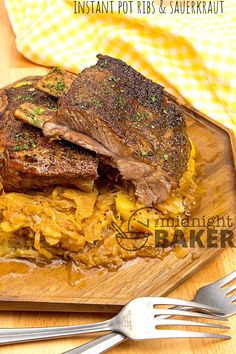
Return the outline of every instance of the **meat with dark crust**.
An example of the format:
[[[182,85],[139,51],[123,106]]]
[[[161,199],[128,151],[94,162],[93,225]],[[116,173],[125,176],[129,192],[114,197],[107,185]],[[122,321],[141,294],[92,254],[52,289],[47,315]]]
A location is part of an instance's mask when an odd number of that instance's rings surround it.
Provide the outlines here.
[[[85,190],[90,190],[93,186],[93,181],[97,176],[97,160],[92,153],[63,141],[50,141],[36,128],[31,127],[15,119],[14,114],[15,109],[21,104],[27,102],[32,104],[36,104],[40,107],[35,113],[35,121],[42,113],[44,109],[51,110],[52,114],[57,108],[57,100],[43,92],[39,91],[34,88],[35,83],[38,81],[39,77],[29,77],[21,80],[0,91],[0,180],[6,191],[25,191],[31,189],[40,189],[51,186],[60,184],[73,185]]]
[[[124,179],[131,180],[135,187],[138,199],[146,205],[152,205],[166,199],[172,188],[177,187],[179,180],[186,168],[190,153],[190,144],[186,131],[185,120],[182,112],[178,105],[166,94],[162,87],[148,79],[120,60],[99,54],[97,64],[82,71],[67,93],[60,101],[59,109],[52,119],[44,124],[44,134],[51,137],[60,137],[110,158],[110,162],[113,166],[118,168]]]

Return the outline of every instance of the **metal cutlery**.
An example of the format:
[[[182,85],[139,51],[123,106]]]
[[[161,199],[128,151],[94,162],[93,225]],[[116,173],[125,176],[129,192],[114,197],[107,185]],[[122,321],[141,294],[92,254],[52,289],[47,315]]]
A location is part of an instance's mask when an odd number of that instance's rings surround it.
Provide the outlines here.
[[[223,312],[225,313],[224,317],[229,317],[236,313],[236,304],[232,304],[236,299],[236,295],[230,296],[226,296],[236,289],[236,284],[223,288],[222,287],[227,285],[230,281],[236,280],[236,270],[228,275],[212,283],[200,288],[197,292],[193,300],[193,301],[212,306],[219,308]],[[100,354],[105,352],[110,349],[111,349],[127,339],[127,337],[120,333],[110,333],[96,339],[64,353],[65,354]],[[163,317],[167,318],[167,316],[160,316]],[[181,307],[182,309],[187,309]]]
[[[119,332],[132,339],[174,338],[188,338],[192,337],[203,338],[214,338],[229,339],[230,337],[226,335],[207,332],[192,331],[175,329],[178,326],[198,326],[207,328],[228,329],[229,327],[213,323],[209,323],[186,319],[186,320],[160,318],[159,315],[166,315],[169,317],[174,315],[199,318],[204,319],[221,320],[225,320],[224,313],[215,307],[194,302],[176,299],[161,297],[144,297],[138,298],[131,301],[115,316],[111,319],[106,321],[92,324],[69,326],[38,328],[1,329],[0,330],[0,344],[8,344],[33,341],[66,337],[81,334],[94,332],[113,331]],[[183,310],[177,309],[162,308],[165,305],[184,306]],[[173,326],[174,329],[160,329],[160,326]],[[186,307],[189,311],[185,311]],[[206,313],[201,313],[203,311]]]

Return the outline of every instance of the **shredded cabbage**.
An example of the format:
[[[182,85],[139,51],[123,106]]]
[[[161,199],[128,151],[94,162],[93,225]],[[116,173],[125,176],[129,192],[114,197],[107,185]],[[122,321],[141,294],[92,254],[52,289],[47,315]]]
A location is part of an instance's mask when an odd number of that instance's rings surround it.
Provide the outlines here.
[[[95,189],[91,192],[84,192],[77,189],[67,188],[57,186],[52,192],[8,193],[3,192],[0,196],[0,256],[10,258],[14,257],[32,259],[39,261],[50,261],[57,258],[74,261],[81,269],[88,269],[102,267],[112,270],[121,266],[123,262],[138,257],[163,257],[163,249],[154,247],[156,227],[154,223],[156,217],[153,208],[152,212],[143,209],[140,217],[144,225],[147,218],[152,219],[153,223],[147,227],[132,219],[132,213],[143,206],[137,202],[133,192],[117,186],[115,191],[108,191],[103,188]],[[194,180],[195,172],[195,149],[192,144],[192,152],[188,164],[187,171],[183,174],[178,187],[165,202],[155,206],[160,215],[171,217],[181,216],[184,212],[191,213],[196,204],[196,197],[198,193],[198,188]],[[127,236],[128,240],[121,236],[114,227],[114,222]],[[130,231],[138,233],[144,233],[144,237],[130,237]],[[145,238],[145,233],[149,235]]]

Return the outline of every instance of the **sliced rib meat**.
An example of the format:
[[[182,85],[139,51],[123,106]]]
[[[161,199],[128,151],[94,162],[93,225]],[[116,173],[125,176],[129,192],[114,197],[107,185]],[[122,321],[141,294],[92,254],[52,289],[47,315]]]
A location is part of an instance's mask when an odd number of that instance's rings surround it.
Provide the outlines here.
[[[34,88],[39,79],[38,77],[30,77],[21,80],[5,88],[0,91],[0,179],[6,191],[23,191],[31,189],[40,189],[59,184],[74,185],[84,190],[90,190],[93,186],[93,181],[97,176],[97,160],[94,154],[64,141],[50,141],[36,128],[31,127],[15,119],[14,114],[15,109],[21,104],[27,102],[32,105],[36,104],[38,107],[33,113],[34,121],[37,122],[42,114],[46,111],[53,113],[57,108],[57,99],[54,98]]]
[[[111,165],[119,170],[124,179],[131,181],[135,187],[137,198],[146,205],[151,205],[165,200],[172,189],[177,187],[179,180],[186,168],[190,153],[190,143],[187,135],[185,121],[181,108],[171,96],[159,85],[146,78],[122,61],[108,56],[99,55],[97,64],[82,71],[73,82],[69,90],[59,101],[59,108],[52,118],[43,124],[44,135],[54,139],[61,138],[95,152],[104,158]],[[32,120],[28,122],[32,124]]]

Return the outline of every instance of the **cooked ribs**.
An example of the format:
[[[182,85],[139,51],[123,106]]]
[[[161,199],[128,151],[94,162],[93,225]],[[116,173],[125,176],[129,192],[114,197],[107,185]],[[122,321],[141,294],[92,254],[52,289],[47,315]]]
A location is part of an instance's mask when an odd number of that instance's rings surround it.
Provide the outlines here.
[[[77,146],[73,146],[67,142],[53,141],[51,142],[36,128],[31,127],[15,119],[14,114],[15,109],[21,104],[27,102],[32,105],[36,104],[39,107],[33,113],[34,122],[37,122],[42,114],[46,111],[53,113],[57,108],[57,99],[51,97],[45,93],[34,88],[35,83],[37,83],[39,78],[35,77],[22,79],[19,83],[15,83],[0,91],[0,180],[6,191],[22,191],[47,187],[60,184],[67,185],[74,185],[84,190],[90,190],[93,186],[93,181],[97,175],[97,160],[93,154]]]
[[[17,119],[42,130],[43,128],[44,123],[52,118],[53,113],[51,109],[46,107],[42,107],[42,105],[37,104],[29,102],[26,102],[22,104],[15,110],[14,115]]]
[[[166,199],[172,188],[177,187],[179,180],[186,168],[190,152],[190,145],[186,131],[184,116],[180,108],[170,97],[161,86],[146,78],[122,61],[108,56],[99,55],[97,64],[82,71],[73,82],[67,94],[60,99],[59,109],[51,120],[44,124],[44,134],[49,137],[60,137],[93,151],[110,159],[110,164],[119,169],[124,179],[132,181],[135,188],[138,199],[146,205],[152,205]]]
[[[63,96],[69,89],[70,88],[72,83],[75,79],[77,75],[70,73],[60,69],[60,68],[55,67],[45,76],[38,80],[35,86],[38,89],[58,98]]]

